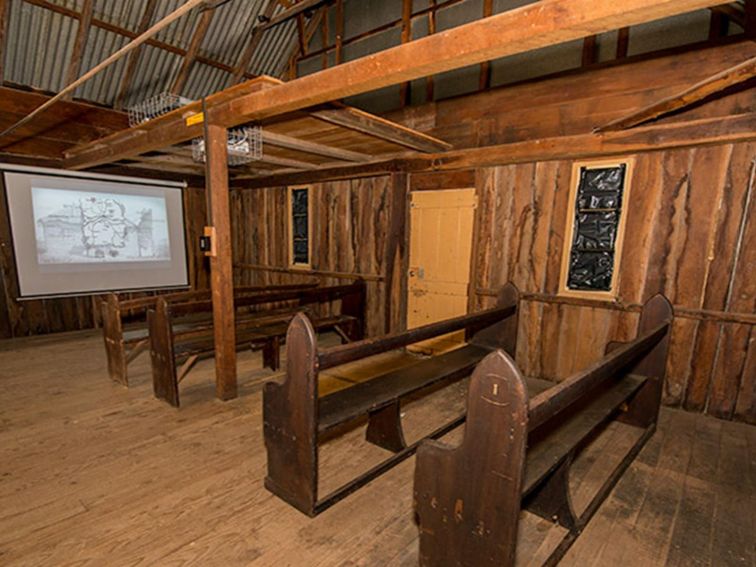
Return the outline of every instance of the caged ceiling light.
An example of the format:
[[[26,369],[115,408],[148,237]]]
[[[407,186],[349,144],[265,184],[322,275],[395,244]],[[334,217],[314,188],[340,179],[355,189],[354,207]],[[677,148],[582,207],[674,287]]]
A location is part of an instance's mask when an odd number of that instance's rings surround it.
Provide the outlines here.
[[[166,92],[162,92],[128,108],[128,117],[130,127],[134,127],[184,106],[194,101],[190,99]]]
[[[228,152],[228,164],[232,166],[237,165],[242,165],[253,161],[257,161],[261,159],[263,154],[262,149],[263,144],[262,139],[262,128],[258,125],[237,128],[228,131],[227,154]],[[205,142],[204,138],[194,138],[192,146],[194,161],[204,163],[206,158]]]

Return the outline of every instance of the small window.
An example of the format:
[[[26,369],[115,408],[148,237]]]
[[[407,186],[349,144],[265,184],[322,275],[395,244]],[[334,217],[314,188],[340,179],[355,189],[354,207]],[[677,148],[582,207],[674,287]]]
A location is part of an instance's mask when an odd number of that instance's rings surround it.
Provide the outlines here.
[[[561,277],[561,290],[563,294],[586,296],[594,295],[598,298],[614,297],[616,292],[625,221],[624,209],[629,202],[629,193],[631,161],[579,163],[574,166],[568,214],[567,230]]]
[[[289,189],[289,246],[290,262],[292,266],[307,267],[311,266],[311,247],[310,210],[309,187],[297,187]]]

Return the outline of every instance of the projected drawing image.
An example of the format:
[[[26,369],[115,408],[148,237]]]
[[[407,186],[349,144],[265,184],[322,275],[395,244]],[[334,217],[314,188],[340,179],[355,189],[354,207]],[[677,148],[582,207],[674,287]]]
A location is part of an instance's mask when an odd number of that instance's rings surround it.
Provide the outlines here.
[[[165,198],[161,197],[69,190],[39,188],[32,187],[32,198],[38,262],[42,264],[102,263],[123,262],[170,261],[170,246]]]

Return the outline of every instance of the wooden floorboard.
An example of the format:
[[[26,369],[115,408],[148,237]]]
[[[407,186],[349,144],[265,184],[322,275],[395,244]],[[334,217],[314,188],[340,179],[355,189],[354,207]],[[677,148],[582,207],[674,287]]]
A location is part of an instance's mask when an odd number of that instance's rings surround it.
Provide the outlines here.
[[[104,352],[98,333],[84,333],[0,342],[0,566],[190,565],[329,566],[415,566],[418,534],[412,520],[412,458],[314,519],[309,519],[264,490],[265,459],[260,408],[262,383],[276,376],[261,368],[259,353],[242,352],[239,357],[239,399],[224,403],[214,399],[213,360],[201,361],[181,384],[182,409],[172,408],[152,398],[149,357],[144,355],[131,364],[129,390],[108,380]],[[662,411],[659,428],[560,564],[572,566],[639,565],[754,565],[756,493],[756,428],[668,409]],[[576,509],[584,507],[632,439],[632,429],[616,423],[599,436],[574,463],[571,486]],[[358,425],[322,447],[320,490],[324,493],[386,457],[386,452],[363,441],[364,425]],[[465,381],[404,404],[402,412],[408,440],[413,441],[464,411]],[[536,565],[558,544],[564,530],[528,513],[522,513],[517,566]],[[321,392],[333,391],[414,361],[413,355],[389,354],[370,366],[356,363],[333,369],[322,379]],[[443,440],[453,444],[463,435],[462,427]]]

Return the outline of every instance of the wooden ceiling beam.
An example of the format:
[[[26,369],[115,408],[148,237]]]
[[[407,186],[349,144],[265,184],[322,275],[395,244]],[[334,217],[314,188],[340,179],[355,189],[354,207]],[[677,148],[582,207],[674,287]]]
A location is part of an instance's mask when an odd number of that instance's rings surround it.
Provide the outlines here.
[[[625,0],[621,2],[607,2],[595,0],[543,0],[538,2],[466,24],[291,81],[270,89],[264,89],[215,103],[212,97],[208,97],[206,119],[215,124],[231,127],[394,85],[406,81],[581,38],[600,33],[717,5],[718,0]],[[166,121],[156,120],[135,140],[133,131],[126,131],[110,137],[97,144],[80,147],[70,153],[66,163],[69,168],[85,168],[186,141],[197,135],[197,128],[172,125],[169,132]]]
[[[373,156],[366,154],[313,142],[308,141],[298,138],[276,133],[264,128],[262,132],[263,139],[263,143],[272,146],[318,156],[332,158],[341,161],[362,163],[373,160]]]
[[[721,91],[749,80],[756,75],[756,56],[713,75],[672,96],[667,97],[630,114],[612,121],[607,124],[596,129],[596,132],[606,132],[626,129],[683,109]]]
[[[94,0],[84,0],[78,26],[78,28],[67,72],[65,84],[70,84],[79,78],[83,56],[90,30],[93,17]],[[64,97],[69,101],[73,96],[73,91]]]
[[[452,151],[439,154],[418,154],[362,164],[330,168],[322,168],[312,171],[283,174],[273,174],[256,178],[234,181],[233,186],[248,189],[310,183],[383,175],[398,172],[442,171],[457,170],[556,160],[588,159],[717,144],[744,142],[756,140],[756,112],[731,116],[710,118],[685,122],[642,126],[634,129],[596,134],[592,133],[549,138]]]
[[[317,110],[310,111],[310,115],[322,121],[358,132],[411,149],[426,152],[436,152],[451,149],[452,145],[422,133],[351,107]]]
[[[209,29],[215,14],[215,9],[204,9],[201,13],[199,21],[193,35],[188,49],[183,59],[181,68],[171,88],[170,92],[174,94],[180,94],[187,82],[191,69],[197,58],[202,43]]]

